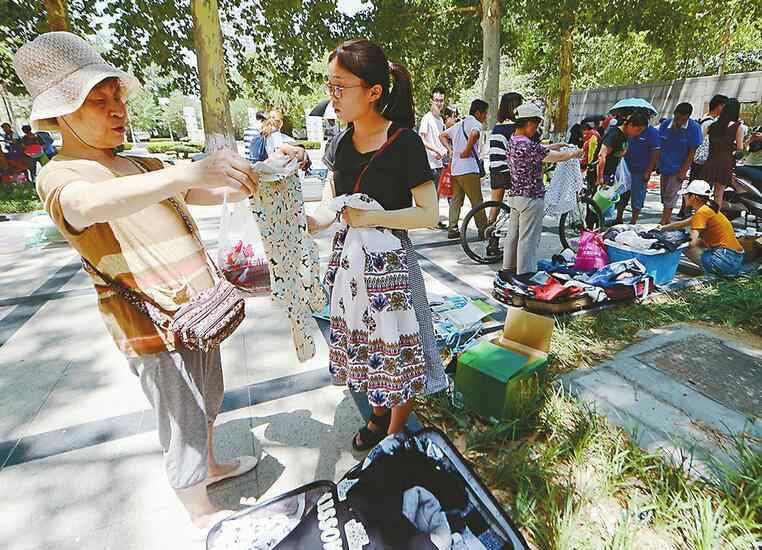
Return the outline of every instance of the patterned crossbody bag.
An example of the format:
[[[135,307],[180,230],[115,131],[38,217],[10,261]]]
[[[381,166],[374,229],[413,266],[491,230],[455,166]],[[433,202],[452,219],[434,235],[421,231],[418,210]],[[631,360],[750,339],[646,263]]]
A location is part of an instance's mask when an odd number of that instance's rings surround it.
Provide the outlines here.
[[[168,199],[190,232],[206,255],[207,260],[211,265],[217,275],[217,281],[213,286],[203,291],[183,305],[173,314],[168,313],[142,292],[132,289],[99,271],[93,264],[83,257],[81,259],[85,270],[94,272],[120,296],[139,311],[144,314],[161,330],[173,333],[175,346],[195,351],[211,351],[235,331],[245,317],[245,304],[243,296],[232,284],[227,281],[218,267],[209,255],[198,235],[188,215],[174,199]],[[138,160],[129,158],[147,172],[151,170]]]

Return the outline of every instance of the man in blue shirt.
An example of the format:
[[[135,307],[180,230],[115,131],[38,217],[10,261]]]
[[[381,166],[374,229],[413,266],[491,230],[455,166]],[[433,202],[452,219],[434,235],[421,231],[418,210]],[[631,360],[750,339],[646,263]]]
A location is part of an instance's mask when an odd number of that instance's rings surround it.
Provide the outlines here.
[[[693,161],[696,150],[703,141],[701,126],[695,121],[690,119],[693,109],[690,103],[679,103],[674,111],[674,117],[662,122],[659,129],[661,144],[661,154],[659,166],[661,174],[661,196],[663,207],[661,224],[666,225],[671,222],[672,212],[676,205],[678,194],[686,177],[689,168]]]
[[[645,130],[639,135],[628,139],[628,149],[624,158],[631,175],[631,190],[623,194],[617,206],[617,224],[623,223],[624,211],[629,201],[631,203],[632,213],[631,223],[636,224],[645,201],[648,181],[659,160],[660,147],[659,132],[655,127],[647,125]]]

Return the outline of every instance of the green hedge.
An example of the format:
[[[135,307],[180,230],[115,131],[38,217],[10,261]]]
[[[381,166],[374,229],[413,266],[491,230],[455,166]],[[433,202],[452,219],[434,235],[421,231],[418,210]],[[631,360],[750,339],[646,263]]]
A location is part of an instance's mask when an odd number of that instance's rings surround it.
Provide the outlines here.
[[[309,141],[306,140],[302,141],[297,141],[296,140],[295,145],[303,146],[305,149],[312,150],[319,150],[321,147],[321,143],[316,141]]]
[[[37,195],[34,184],[30,183],[22,184],[4,184],[0,183],[0,214],[17,213],[31,212],[42,208],[42,204]]]
[[[201,153],[203,149],[203,144],[168,142],[158,142],[156,143],[149,143],[147,146],[148,151],[153,154],[163,154],[173,152],[180,154]]]

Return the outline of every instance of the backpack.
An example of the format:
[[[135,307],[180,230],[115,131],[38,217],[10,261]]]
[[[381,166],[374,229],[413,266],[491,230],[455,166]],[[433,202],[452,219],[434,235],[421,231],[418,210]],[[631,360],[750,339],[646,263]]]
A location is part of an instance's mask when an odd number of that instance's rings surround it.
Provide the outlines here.
[[[703,138],[703,140],[696,150],[694,157],[694,163],[699,165],[703,165],[708,158],[709,152],[709,137],[708,132]],[[702,126],[707,120],[711,120],[711,117],[705,117],[698,122]]]
[[[248,155],[250,162],[254,163],[266,160],[268,157],[266,146],[266,138],[259,134],[252,140],[248,153]]]

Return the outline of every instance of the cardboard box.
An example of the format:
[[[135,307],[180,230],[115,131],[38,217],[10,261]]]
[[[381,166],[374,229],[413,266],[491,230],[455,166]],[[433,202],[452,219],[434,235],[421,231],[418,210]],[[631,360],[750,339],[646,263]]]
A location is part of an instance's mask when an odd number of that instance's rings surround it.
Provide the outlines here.
[[[762,238],[743,236],[738,238],[739,242],[743,246],[745,254],[745,261],[750,262],[759,259],[762,255]]]
[[[553,319],[527,312],[519,308],[509,308],[502,334],[491,341],[483,340],[475,347],[465,352],[459,357],[455,381],[455,390],[464,404],[483,416],[501,419],[516,417],[524,402],[537,392],[537,378],[533,375],[546,367],[554,323]]]

